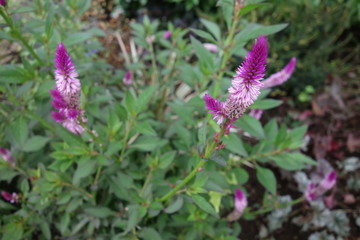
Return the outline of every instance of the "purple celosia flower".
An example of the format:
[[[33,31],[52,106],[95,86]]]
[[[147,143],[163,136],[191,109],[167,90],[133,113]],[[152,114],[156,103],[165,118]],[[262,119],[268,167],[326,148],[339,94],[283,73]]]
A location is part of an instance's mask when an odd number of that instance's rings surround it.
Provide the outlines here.
[[[169,39],[171,37],[171,33],[169,30],[165,32],[163,36],[164,39]]]
[[[249,111],[249,116],[251,116],[257,119],[258,120],[260,119],[263,113],[263,110],[259,109],[251,109],[250,113]]]
[[[131,71],[127,71],[123,79],[123,83],[127,85],[131,85],[132,84],[132,80]]]
[[[244,62],[238,69],[232,81],[232,85],[229,89],[229,95],[226,101],[222,103],[214,99],[210,95],[205,95],[204,99],[209,110],[209,112],[214,113],[213,118],[219,125],[223,123],[224,119],[228,119],[228,123],[230,123],[241,117],[249,106],[253,103],[260,93],[259,89],[263,86],[260,81],[264,75],[266,59],[268,51],[267,46],[267,40],[262,34],[256,41],[252,49],[248,54]]]
[[[6,6],[6,0],[0,0],[0,5],[4,7]]]
[[[267,40],[262,34],[256,41],[254,45],[252,50],[248,54],[245,60],[242,64],[237,70],[236,75],[232,81],[232,85],[229,89],[229,92],[232,98],[247,106],[251,105],[253,103],[260,93],[260,88],[262,87],[262,83],[259,81],[263,79],[265,69],[265,65],[268,52],[267,44]]]
[[[335,171],[332,171],[325,175],[325,176],[321,181],[320,183],[316,185],[315,183],[311,182],[308,186],[305,192],[305,198],[309,201],[313,201],[317,198],[321,196],[325,193],[332,188],[333,188],[336,183],[336,180],[337,176]]]
[[[59,92],[63,95],[70,95],[76,93],[80,91],[80,81],[77,79],[78,75],[76,71],[75,72],[75,67],[65,47],[61,42],[57,47],[57,49],[55,59],[55,64],[56,68],[55,73],[56,82],[56,86]]]
[[[238,213],[242,214],[247,206],[248,202],[247,203],[247,199],[245,195],[241,190],[237,188],[235,191],[234,199],[235,205],[235,209]]]
[[[1,194],[5,200],[11,203],[17,203],[19,200],[19,198],[17,194],[13,192],[14,193],[3,192],[5,191],[1,192]]]
[[[3,148],[0,147],[0,155],[3,159],[5,161],[14,166],[15,166],[15,160],[10,150]]]
[[[84,111],[80,109],[80,81],[76,77],[78,76],[76,72],[73,64],[71,58],[70,58],[66,49],[62,43],[60,43],[57,48],[55,60],[56,70],[55,69],[56,83],[54,89],[50,90],[50,93],[53,98],[52,105],[58,111],[52,111],[51,114],[54,120],[62,125],[70,131],[75,134],[80,135],[85,129],[81,125],[81,121],[86,121],[84,117]]]
[[[294,56],[287,65],[280,71],[272,75],[263,81],[263,87],[266,88],[270,88],[282,84],[290,78],[295,68],[296,64],[296,59]]]
[[[223,103],[213,98],[208,94],[205,94],[204,99],[207,107],[209,111],[210,109],[209,113],[213,113],[213,118],[219,125],[223,122],[225,117],[223,111]]]
[[[219,51],[219,49],[217,45],[210,43],[204,43],[203,46],[209,51],[214,53],[218,53]]]

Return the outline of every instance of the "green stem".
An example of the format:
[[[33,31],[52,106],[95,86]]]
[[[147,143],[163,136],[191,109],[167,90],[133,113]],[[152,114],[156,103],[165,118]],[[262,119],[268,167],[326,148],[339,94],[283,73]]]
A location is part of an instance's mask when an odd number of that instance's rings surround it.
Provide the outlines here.
[[[88,192],[85,190],[79,187],[73,185],[67,182],[61,182],[58,184],[64,186],[69,187],[82,193],[86,195],[84,196],[86,196],[91,199],[94,199],[93,195]]]
[[[160,202],[166,201],[167,200],[177,193],[178,189],[179,190],[191,180],[193,179],[193,178],[199,170],[207,161],[203,160],[201,160],[189,174],[185,179],[174,188],[165,195],[159,199],[157,200]],[[209,159],[211,155],[214,151],[215,150],[217,145],[218,145],[218,142],[213,141],[211,144],[212,145],[208,145],[205,152],[204,159]],[[220,140],[224,135],[225,131],[226,130],[222,128],[219,134],[218,139]]]
[[[29,45],[27,39],[26,41],[22,34],[15,25],[12,20],[10,16],[6,10],[0,7],[0,14],[8,25],[9,25],[13,33],[14,37],[18,39],[30,53],[37,61],[41,66],[45,66],[45,64],[35,52],[31,46]]]
[[[230,51],[234,36],[236,27],[238,23],[239,19],[237,18],[235,18],[233,22],[231,27],[230,32],[227,39],[226,38],[224,49],[224,53],[220,67],[220,69],[218,77],[216,83],[215,81],[215,85],[213,93],[213,97],[216,98],[219,93],[220,87],[221,87],[224,74],[224,69],[228,60],[229,60],[230,55],[229,51]]]
[[[130,122],[129,122],[125,132],[125,134],[123,142],[123,146],[121,150],[120,157],[119,159],[120,163],[123,161],[125,150],[127,146],[127,143],[129,136],[131,128],[132,128],[135,121],[135,117],[131,117]]]
[[[257,215],[265,213],[270,212],[276,209],[281,209],[304,201],[305,199],[304,197],[300,197],[300,198],[294,200],[290,202],[278,205],[279,206],[272,207],[268,207],[264,208],[251,212],[247,213],[253,215]]]
[[[143,196],[143,194],[145,190],[149,184],[151,180],[152,176],[153,169],[150,169],[150,171],[147,176],[145,180],[144,184],[140,192],[140,196]]]
[[[26,110],[27,114],[28,114],[35,119],[44,127],[48,129],[53,132],[55,132],[55,128],[50,124],[47,122],[41,117],[36,114],[30,110]]]
[[[153,45],[152,43],[149,43],[149,50],[150,52],[152,65],[154,77],[156,83],[158,83],[158,72],[156,62],[155,54],[154,50]],[[152,80],[153,80],[152,76],[151,79]]]

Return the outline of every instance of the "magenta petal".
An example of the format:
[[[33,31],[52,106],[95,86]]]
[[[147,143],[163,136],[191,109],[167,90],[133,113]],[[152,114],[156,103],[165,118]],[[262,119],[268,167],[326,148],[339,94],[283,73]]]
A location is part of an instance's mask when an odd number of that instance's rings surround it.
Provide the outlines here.
[[[56,122],[61,123],[66,119],[66,117],[63,112],[52,111],[51,113],[52,117]]]
[[[295,68],[296,64],[296,59],[294,56],[287,65],[280,71],[272,75],[263,81],[263,87],[265,88],[269,88],[280,85],[287,81],[291,76]]]
[[[248,204],[247,199],[245,195],[241,190],[237,188],[235,191],[234,201],[235,203],[235,210],[240,213],[244,213],[243,212],[247,205]]]

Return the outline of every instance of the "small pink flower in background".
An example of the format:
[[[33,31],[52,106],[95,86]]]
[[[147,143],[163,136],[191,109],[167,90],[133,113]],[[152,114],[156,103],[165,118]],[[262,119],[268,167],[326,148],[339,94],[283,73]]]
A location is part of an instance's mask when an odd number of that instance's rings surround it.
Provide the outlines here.
[[[0,5],[4,7],[6,6],[6,0],[0,0]]]
[[[203,46],[209,51],[214,53],[218,53],[219,51],[219,49],[217,45],[210,43],[204,43]]]
[[[51,114],[55,121],[61,124],[71,132],[80,136],[85,129],[81,124],[80,121],[86,122],[84,115],[84,110],[80,109],[80,89],[81,87],[80,82],[77,78],[78,75],[75,69],[75,67],[64,45],[60,43],[57,48],[55,59],[55,64],[56,68],[55,72],[56,82],[55,88],[49,91],[53,99],[52,104],[57,111],[52,111]]]
[[[127,85],[131,85],[132,83],[131,71],[127,71],[123,79],[123,83]]]
[[[337,176],[336,171],[330,171],[320,183],[318,187],[318,194],[323,194],[327,191],[334,187],[336,183]]]
[[[3,192],[5,191],[1,192],[2,197],[7,201],[11,203],[17,203],[19,200],[19,198],[17,194],[13,192],[14,193]]]
[[[206,94],[204,98],[207,107],[213,115],[213,119],[220,125],[227,119],[227,124],[233,122],[241,117],[249,106],[255,101],[259,95],[262,85],[261,81],[264,75],[266,59],[268,53],[267,40],[262,34],[256,41],[252,49],[247,55],[245,60],[238,69],[232,81],[232,85],[229,89],[229,95],[226,101],[223,103],[213,99],[210,95]]]
[[[230,221],[235,221],[239,219],[242,215],[244,211],[248,204],[247,199],[245,195],[241,190],[237,188],[235,191],[234,196],[234,210],[227,216],[227,220]]]
[[[310,201],[314,201],[316,198],[316,187],[314,183],[310,183],[307,188],[305,192],[305,197],[310,203]]]
[[[280,85],[287,81],[291,76],[295,68],[296,64],[296,59],[294,56],[287,65],[280,71],[272,75],[263,81],[263,88],[269,88]]]
[[[250,110],[249,115],[257,119],[258,120],[260,119],[263,113],[263,110],[259,109],[251,109],[251,112]]]
[[[15,166],[15,160],[10,150],[3,148],[0,147],[0,155],[3,159],[5,161],[14,166]]]
[[[245,195],[241,190],[237,188],[235,191],[234,201],[235,203],[235,210],[240,213],[242,214],[247,206],[248,204],[247,199]]]
[[[335,171],[334,170],[326,174],[319,184],[316,184],[312,182],[309,184],[305,192],[305,197],[309,202],[312,201],[316,200],[317,198],[322,196],[324,194],[329,190],[335,186],[337,176]]]
[[[171,32],[170,31],[166,31],[163,36],[164,39],[169,39],[171,36]]]
[[[145,39],[147,43],[152,44],[153,43],[155,39],[155,35],[151,35],[151,36],[146,37],[146,39]]]

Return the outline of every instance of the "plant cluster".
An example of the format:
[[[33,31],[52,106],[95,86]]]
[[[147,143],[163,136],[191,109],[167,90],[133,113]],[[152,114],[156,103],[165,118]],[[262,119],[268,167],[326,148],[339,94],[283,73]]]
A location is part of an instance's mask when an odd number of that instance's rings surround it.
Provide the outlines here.
[[[222,33],[217,23],[204,19],[200,20],[207,30],[175,28],[170,22],[167,29],[159,30],[159,21],[150,21],[146,16],[142,23],[131,23],[133,35],[127,49],[120,34],[113,33],[118,40],[126,63],[123,69],[116,69],[97,56],[94,52],[106,51],[94,37],[107,35],[103,30],[80,21],[80,16],[88,10],[91,0],[68,1],[34,1],[22,6],[13,2],[1,1],[0,11],[5,27],[0,34],[9,46],[15,44],[19,58],[0,66],[1,115],[0,132],[0,179],[1,183],[0,220],[2,240],[29,239],[60,239],[64,238],[87,239],[236,239],[241,231],[238,218],[254,219],[257,215],[275,210],[288,212],[291,205],[321,199],[323,194],[336,184],[336,172],[326,172],[321,181],[308,183],[300,198],[292,200],[288,197],[277,197],[279,187],[274,170],[298,171],[317,163],[301,152],[306,126],[291,129],[273,119],[263,124],[259,121],[262,111],[279,106],[282,102],[267,97],[272,87],[288,80],[295,69],[296,61],[295,57],[279,72],[270,76],[265,73],[267,54],[272,51],[266,36],[282,30],[285,24],[239,29],[240,18],[261,5],[225,0],[219,2],[227,24],[227,33]],[[247,185],[250,170],[255,172],[256,179],[263,187],[264,201],[250,202]],[[236,72],[226,66],[234,56],[246,56]]]

